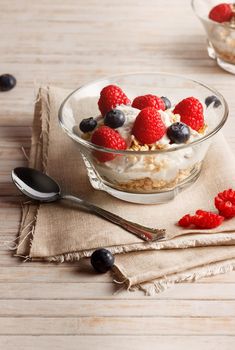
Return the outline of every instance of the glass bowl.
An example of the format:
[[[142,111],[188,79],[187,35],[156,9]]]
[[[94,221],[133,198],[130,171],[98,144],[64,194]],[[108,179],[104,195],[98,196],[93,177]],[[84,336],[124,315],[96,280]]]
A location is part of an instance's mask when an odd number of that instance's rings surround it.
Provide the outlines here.
[[[195,182],[200,173],[202,164],[213,136],[219,131],[226,121],[228,114],[228,106],[222,95],[215,90],[201,83],[178,76],[159,73],[137,73],[110,77],[98,80],[78,88],[68,96],[62,104],[59,111],[59,122],[66,134],[77,143],[78,148],[82,155],[90,182],[94,189],[102,190],[118,198],[129,202],[150,204],[167,202],[175,197],[179,191]],[[209,126],[206,135],[188,144],[183,144],[167,149],[144,151],[124,150],[120,151],[97,146],[79,136],[78,127],[82,119],[100,115],[97,103],[101,89],[110,84],[115,84],[122,88],[130,99],[137,96],[150,93],[159,96],[166,96],[170,99],[173,106],[182,99],[191,96],[198,98],[204,105],[205,122]],[[220,100],[206,108],[204,102],[207,97],[213,95]],[[111,156],[112,160],[103,163],[99,161],[99,156],[104,153]]]
[[[207,35],[207,49],[209,57],[216,60],[218,65],[225,70],[231,73],[235,74],[235,20],[232,26],[225,23],[218,23],[209,19],[208,15],[211,9],[222,2],[221,0],[192,0],[192,6],[195,13],[198,17],[202,23]]]

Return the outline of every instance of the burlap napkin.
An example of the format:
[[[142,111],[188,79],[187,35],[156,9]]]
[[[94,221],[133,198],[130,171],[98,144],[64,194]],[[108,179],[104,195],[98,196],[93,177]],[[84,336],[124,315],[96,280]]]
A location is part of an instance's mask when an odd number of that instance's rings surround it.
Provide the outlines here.
[[[235,169],[234,160],[230,150],[223,136],[218,137],[208,154],[200,179],[193,186],[179,194],[172,202],[166,204],[146,206],[127,203],[114,198],[103,192],[94,190],[89,183],[83,163],[77,145],[64,134],[58,123],[58,109],[62,101],[67,95],[68,91],[56,88],[49,87],[40,89],[36,105],[29,166],[43,170],[56,179],[61,185],[63,191],[84,197],[93,202],[128,219],[150,227],[166,228],[167,236],[165,241],[153,243],[146,243],[117,226],[91,214],[81,210],[74,205],[68,205],[61,203],[41,204],[30,203],[24,205],[20,234],[20,238],[17,254],[27,256],[33,259],[45,259],[53,261],[76,260],[82,257],[90,255],[96,248],[107,247],[114,253],[134,252],[127,254],[121,254],[116,257],[116,274],[118,279],[127,283],[129,287],[137,286],[148,291],[159,291],[171,283],[186,279],[193,279],[214,273],[222,272],[233,268],[234,261],[227,260],[235,258],[235,249],[233,245],[235,241],[235,220],[227,220],[220,228],[208,231],[181,229],[175,224],[180,217],[188,212],[193,212],[199,208],[210,210],[214,210],[213,199],[216,194],[225,188],[234,187]],[[152,280],[151,286],[143,283]],[[155,251],[136,252],[151,249]],[[211,264],[207,268],[199,266]]]

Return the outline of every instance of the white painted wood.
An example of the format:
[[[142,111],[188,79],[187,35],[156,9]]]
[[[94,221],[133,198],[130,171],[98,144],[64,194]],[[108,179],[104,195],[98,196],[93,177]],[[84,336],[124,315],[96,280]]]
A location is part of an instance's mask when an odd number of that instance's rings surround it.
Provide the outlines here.
[[[221,300],[179,300],[176,304],[175,300],[152,300],[146,297],[145,300],[120,300],[96,300],[67,300],[42,300],[12,300],[9,304],[8,299],[4,300],[0,300],[0,317],[36,317],[68,317],[92,317],[95,315],[101,317],[114,317],[112,316],[121,317],[176,317],[180,318],[185,317],[235,317],[235,300],[223,300],[223,307],[221,307]]]
[[[144,336],[140,335],[136,336],[118,336],[114,335],[110,336],[76,336],[42,336],[38,337],[32,336],[0,336],[0,344],[1,348],[9,350],[31,350],[33,345],[33,350],[50,349],[65,350],[75,350],[79,349],[86,350],[99,349],[108,350],[112,349],[113,350],[142,350],[145,345],[145,349],[172,350],[172,349],[177,350],[187,349],[194,350],[202,349],[211,350],[219,349],[228,350],[234,350],[235,337],[233,336],[182,336]]]
[[[206,317],[153,317],[101,317],[97,316],[89,317],[59,317],[55,318],[45,317],[38,317],[13,317],[15,318],[7,317],[0,318],[0,334],[5,335],[57,335],[108,335],[138,335],[143,332],[146,335],[217,335],[233,335],[235,327],[235,318],[229,317],[216,317],[212,318]]]
[[[0,282],[0,299],[42,299],[63,299],[80,300],[84,299],[99,300],[130,300],[128,299],[147,300],[141,291],[133,292],[128,292],[124,290],[119,290],[120,286],[112,283],[111,278],[106,282],[101,280],[95,284],[92,277],[88,280],[88,274],[86,282],[79,282],[79,277],[72,282],[57,283],[45,282],[46,277],[44,275],[44,282],[37,272],[43,273],[43,269],[28,270],[28,274],[32,278],[24,279],[28,282],[18,283],[14,283],[13,278],[18,278],[21,274],[20,267],[18,271],[14,273],[10,283]],[[224,300],[235,300],[235,283],[224,283],[198,283],[192,284],[188,283],[175,285],[177,286],[164,292],[147,298],[155,300],[175,300],[175,304],[180,300],[221,300],[222,305]],[[65,270],[58,268],[55,273],[58,276],[62,276],[65,280],[70,273],[69,269]],[[47,279],[52,279],[55,275],[48,270],[48,275]],[[52,267],[50,267],[51,272],[56,270]],[[71,273],[76,275],[75,270]],[[11,271],[11,269],[6,269],[6,271]],[[24,280],[23,275],[20,280]]]

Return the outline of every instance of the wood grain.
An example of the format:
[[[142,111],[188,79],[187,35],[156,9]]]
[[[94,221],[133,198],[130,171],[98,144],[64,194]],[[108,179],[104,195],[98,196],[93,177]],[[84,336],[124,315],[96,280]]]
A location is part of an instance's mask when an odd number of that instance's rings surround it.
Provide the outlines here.
[[[20,300],[11,300],[10,303],[3,299],[0,300],[0,317],[35,317],[35,315],[38,317],[92,317],[95,315],[99,317],[113,317],[114,314],[117,317],[176,317],[180,318],[191,317],[234,317],[235,313],[235,300],[224,300],[221,308],[221,300],[179,300],[177,304],[174,300],[152,300],[148,299],[142,300],[141,304],[138,300],[116,300],[114,303],[113,300],[81,299],[50,300],[50,304],[47,300]]]
[[[174,346],[174,350],[182,350],[184,347],[188,349],[195,350],[202,349],[213,350],[218,349],[233,350],[235,338],[234,336],[182,336],[154,336],[150,335],[144,336],[143,335],[127,336],[108,335],[104,336],[79,336],[75,335],[71,336],[59,336],[61,335],[53,336],[42,336],[38,337],[32,336],[0,336],[0,344],[4,349],[13,350],[17,349],[20,350],[31,349],[33,344],[33,350],[50,349],[55,349],[62,350],[66,349],[73,350],[81,349],[86,350],[95,349],[106,349],[119,350],[120,348],[125,350],[128,349],[143,350],[143,344],[148,344],[149,349],[155,349],[157,345],[157,350],[172,350],[172,343]]]
[[[233,335],[235,324],[235,318],[223,317],[206,318],[196,317],[182,317],[178,318],[170,317],[108,317],[101,317],[97,316],[89,317],[42,317],[38,316],[36,317],[14,317],[0,318],[0,334],[5,335],[16,334],[17,329],[17,335],[58,335],[56,334],[66,335],[137,335],[144,330],[145,335],[207,335]]]
[[[177,285],[174,289],[152,297],[145,297],[141,292],[133,293],[122,290],[118,292],[109,274],[103,275],[94,274],[88,262],[59,265],[39,262],[25,263],[6,250],[3,243],[14,239],[20,223],[20,204],[24,199],[11,183],[10,172],[13,167],[27,165],[24,153],[29,153],[33,109],[38,85],[48,83],[71,89],[101,76],[138,71],[164,71],[183,75],[200,80],[218,89],[227,99],[230,109],[230,118],[223,131],[231,147],[235,152],[235,130],[234,123],[235,101],[234,97],[235,85],[234,76],[222,71],[207,57],[204,32],[199,22],[192,12],[189,0],[145,0],[111,0],[56,0],[52,1],[14,0],[1,0],[0,23],[1,36],[0,45],[0,73],[13,73],[17,79],[17,86],[12,91],[0,94],[0,281],[0,348],[8,350],[43,349],[121,349],[152,349],[169,350],[173,349],[233,350],[235,346],[235,272],[202,280],[198,283]]]

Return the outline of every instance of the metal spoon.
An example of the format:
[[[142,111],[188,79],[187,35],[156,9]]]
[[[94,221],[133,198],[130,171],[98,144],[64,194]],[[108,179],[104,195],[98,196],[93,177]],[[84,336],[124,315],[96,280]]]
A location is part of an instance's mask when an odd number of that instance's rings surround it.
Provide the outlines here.
[[[165,229],[153,229],[131,222],[120,217],[80,198],[67,194],[62,194],[60,187],[55,180],[43,173],[31,168],[19,167],[12,170],[12,180],[20,191],[27,196],[35,200],[42,202],[52,202],[63,199],[76,202],[79,206],[86,209],[90,212],[99,216],[121,227],[145,241],[156,241],[165,237]]]

